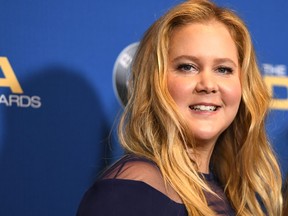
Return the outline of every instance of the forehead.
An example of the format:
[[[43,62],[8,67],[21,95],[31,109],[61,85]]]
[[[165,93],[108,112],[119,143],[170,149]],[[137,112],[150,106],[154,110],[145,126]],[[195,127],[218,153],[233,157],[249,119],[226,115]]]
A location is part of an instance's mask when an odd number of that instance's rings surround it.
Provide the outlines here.
[[[236,45],[227,27],[223,24],[214,20],[209,22],[199,23],[192,23],[176,27],[172,31],[170,36],[169,51],[169,55],[193,54],[194,55],[215,55],[218,57],[229,57],[234,59],[238,59],[238,53]]]

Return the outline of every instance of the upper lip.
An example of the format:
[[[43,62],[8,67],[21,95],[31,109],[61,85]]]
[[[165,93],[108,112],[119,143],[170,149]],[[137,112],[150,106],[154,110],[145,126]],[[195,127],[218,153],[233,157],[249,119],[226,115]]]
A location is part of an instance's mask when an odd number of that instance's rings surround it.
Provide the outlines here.
[[[219,105],[214,103],[200,102],[198,103],[197,103],[189,105],[189,107],[191,107],[199,105],[209,106],[222,107]]]

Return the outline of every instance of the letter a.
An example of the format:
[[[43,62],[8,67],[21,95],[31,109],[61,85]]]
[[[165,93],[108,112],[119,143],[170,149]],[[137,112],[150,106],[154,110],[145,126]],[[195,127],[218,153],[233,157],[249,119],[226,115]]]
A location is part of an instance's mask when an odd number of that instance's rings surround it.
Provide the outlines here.
[[[14,93],[22,94],[23,92],[23,91],[18,81],[10,64],[7,58],[5,57],[0,57],[0,67],[2,70],[3,74],[5,78],[0,78],[0,86],[3,87],[10,87],[11,91]]]

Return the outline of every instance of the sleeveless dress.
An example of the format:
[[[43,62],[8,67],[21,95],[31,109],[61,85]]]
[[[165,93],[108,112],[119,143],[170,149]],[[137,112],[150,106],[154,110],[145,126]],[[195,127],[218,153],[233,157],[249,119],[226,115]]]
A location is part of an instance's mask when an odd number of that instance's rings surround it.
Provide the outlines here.
[[[139,174],[149,172],[149,166],[158,167],[154,163],[144,158],[132,155],[126,155],[105,172],[100,179],[96,181],[93,185],[84,195],[78,209],[77,216],[186,216],[188,215],[184,204],[174,201],[164,193],[158,190],[149,183],[139,180],[135,180],[133,173],[129,173],[129,167],[136,168],[133,171],[134,173],[139,171]],[[219,197],[216,197],[211,194],[204,192],[209,206],[220,216],[232,216],[236,215],[232,207],[226,197],[222,187],[213,174],[203,174],[205,180],[211,188]],[[149,165],[137,169],[137,162],[139,165],[139,162]],[[129,179],[130,175],[132,175],[133,179]]]

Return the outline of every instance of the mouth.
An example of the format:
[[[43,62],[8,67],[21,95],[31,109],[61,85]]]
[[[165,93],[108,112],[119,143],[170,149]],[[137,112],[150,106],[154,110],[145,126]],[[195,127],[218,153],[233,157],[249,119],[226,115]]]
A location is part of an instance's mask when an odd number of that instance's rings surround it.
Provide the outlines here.
[[[192,110],[197,111],[205,111],[212,112],[217,110],[220,106],[210,105],[191,105],[188,107]]]

